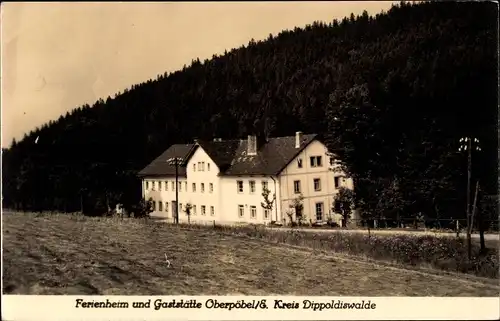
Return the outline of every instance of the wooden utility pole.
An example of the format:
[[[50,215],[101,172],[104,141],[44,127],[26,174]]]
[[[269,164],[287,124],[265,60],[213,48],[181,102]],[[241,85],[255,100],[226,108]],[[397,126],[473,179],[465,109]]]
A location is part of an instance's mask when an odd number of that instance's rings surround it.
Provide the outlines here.
[[[477,224],[479,232],[480,238],[480,248],[482,254],[486,249],[484,237],[484,233],[483,220],[481,210],[477,215]],[[480,186],[478,181],[476,184],[475,198],[474,196],[474,199],[472,212],[471,223],[471,230],[474,222],[474,218],[476,217],[476,212],[478,212],[477,206],[478,198],[478,194],[480,191]]]
[[[468,164],[467,169],[468,173],[467,178],[467,213],[466,211],[467,219],[467,242],[468,258],[470,261],[472,257],[471,240],[471,221],[470,198],[470,194],[471,174],[472,152],[472,141],[469,137],[468,142]]]
[[[177,225],[179,222],[179,212],[178,193],[179,188],[178,179],[178,158],[175,158],[175,176],[176,186],[175,190],[176,206],[175,212],[176,216],[175,221]]]
[[[175,157],[173,158],[169,158],[167,161],[168,164],[172,166],[172,165],[175,166],[175,209],[172,210],[176,211],[174,213],[175,217],[174,218],[176,224],[180,223],[179,222],[179,209],[178,196],[179,184],[178,179],[179,177],[178,168],[182,163],[184,161],[183,158]]]
[[[472,208],[471,217],[471,233],[472,231],[474,220],[474,218],[476,210],[477,201],[479,186],[479,182],[476,182],[476,186],[474,199]]]
[[[467,237],[468,257],[471,261],[472,255],[471,235],[472,229],[472,212],[470,198],[471,200],[471,176],[472,172],[471,168],[472,160],[473,140],[475,144],[474,149],[481,152],[481,148],[479,146],[479,139],[470,137],[460,138],[461,147],[460,145],[459,151],[466,150],[468,158],[467,171],[467,194],[466,217],[467,221],[466,232]]]
[[[479,211],[478,216],[478,224],[480,239],[480,247],[481,253],[484,253],[486,250],[484,234],[484,226],[483,213],[480,209]]]

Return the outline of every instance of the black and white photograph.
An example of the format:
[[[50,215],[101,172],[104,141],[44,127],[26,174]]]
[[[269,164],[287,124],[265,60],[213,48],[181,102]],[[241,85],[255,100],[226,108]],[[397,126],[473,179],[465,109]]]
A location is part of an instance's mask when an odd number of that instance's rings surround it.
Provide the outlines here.
[[[419,297],[499,297],[498,98],[498,3],[487,1],[434,1],[250,2],[6,2],[1,7],[2,252],[2,291],[3,295],[156,296],[210,296]]]

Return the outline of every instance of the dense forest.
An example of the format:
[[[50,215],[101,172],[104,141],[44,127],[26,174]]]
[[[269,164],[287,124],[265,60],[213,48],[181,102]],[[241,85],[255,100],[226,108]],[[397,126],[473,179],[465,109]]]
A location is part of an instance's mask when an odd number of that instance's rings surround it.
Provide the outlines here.
[[[458,152],[460,137],[471,136],[479,139],[482,151],[473,155],[473,179],[481,181],[481,195],[497,194],[497,106],[498,102],[497,47],[497,4],[490,2],[435,2],[415,4],[403,3],[373,17],[365,13],[326,23],[317,22],[257,41],[203,61],[196,59],[179,71],[163,74],[92,105],[84,105],[33,131],[3,151],[3,206],[25,210],[94,211],[119,201],[129,205],[140,199],[140,184],[135,174],[173,143],[192,142],[193,138],[241,138],[250,133],[268,136],[292,135],[297,131],[322,134],[356,182],[356,201],[366,215],[390,216],[464,217],[465,211],[467,155]]]

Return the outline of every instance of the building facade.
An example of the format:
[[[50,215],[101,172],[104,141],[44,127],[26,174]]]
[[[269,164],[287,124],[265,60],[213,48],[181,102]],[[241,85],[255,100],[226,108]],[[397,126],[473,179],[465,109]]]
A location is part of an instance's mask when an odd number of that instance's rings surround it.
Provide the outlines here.
[[[267,224],[273,222],[285,224],[298,218],[294,205],[299,198],[302,205],[301,215],[306,222],[325,222],[329,220],[340,221],[340,215],[335,213],[333,207],[334,197],[341,187],[353,188],[352,181],[341,172],[333,171],[334,162],[318,135],[307,135],[297,132],[295,136],[279,137],[262,140],[250,135],[247,140],[231,140],[197,141],[193,144],[173,145],[138,174],[142,179],[143,198],[153,200],[154,208],[152,215],[173,219],[178,211],[180,223],[184,221],[227,224],[243,223]],[[176,158],[181,161],[176,168],[171,161]],[[268,190],[267,201],[262,194]],[[191,210],[188,218],[186,208]]]

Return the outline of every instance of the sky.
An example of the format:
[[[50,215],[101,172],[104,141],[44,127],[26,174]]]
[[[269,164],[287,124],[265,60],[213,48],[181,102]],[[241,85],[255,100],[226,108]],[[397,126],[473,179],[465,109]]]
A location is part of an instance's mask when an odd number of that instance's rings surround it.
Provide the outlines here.
[[[281,30],[302,27],[315,21],[328,22],[367,10],[370,15],[389,10],[393,2],[376,1],[358,2],[323,2],[308,1],[304,2],[193,2],[115,3],[111,2],[41,3],[1,3],[1,120],[2,146],[9,146],[13,138],[19,140],[26,133],[51,120],[55,120],[61,115],[84,104],[91,105],[100,98],[105,98],[136,84],[155,78],[159,74],[180,69],[197,57],[201,60],[248,43],[252,37],[256,40],[265,39],[270,34],[277,35]]]

